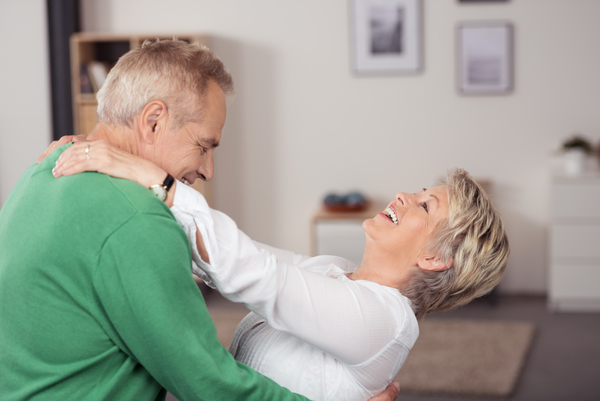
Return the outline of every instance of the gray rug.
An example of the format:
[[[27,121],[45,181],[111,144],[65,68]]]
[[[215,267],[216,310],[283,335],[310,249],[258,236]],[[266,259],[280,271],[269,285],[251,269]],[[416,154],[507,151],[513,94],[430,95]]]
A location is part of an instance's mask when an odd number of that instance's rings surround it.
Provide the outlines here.
[[[512,392],[517,382],[534,335],[534,324],[527,322],[429,319],[425,318],[420,324],[420,336],[396,378],[400,383],[402,393],[495,397],[508,397]]]

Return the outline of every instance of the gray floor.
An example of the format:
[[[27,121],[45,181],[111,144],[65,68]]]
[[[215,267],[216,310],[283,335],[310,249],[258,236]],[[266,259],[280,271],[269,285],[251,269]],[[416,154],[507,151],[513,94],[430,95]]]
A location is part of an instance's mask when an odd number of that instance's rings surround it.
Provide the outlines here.
[[[536,326],[536,334],[521,377],[510,400],[519,401],[560,401],[566,400],[587,401],[600,401],[600,314],[551,313],[547,311],[545,298],[540,297],[499,297],[491,299],[478,301],[456,310],[430,315],[428,319],[443,319],[460,318],[490,320],[517,320],[533,322]],[[457,401],[460,397],[431,397],[401,394],[397,401]],[[219,293],[211,293],[206,297],[209,308],[239,308],[220,297]],[[466,398],[472,401],[489,401],[490,399]],[[167,401],[176,401],[170,394]]]
[[[498,297],[495,302],[479,301],[452,311],[430,315],[430,319],[442,319],[461,318],[491,320],[513,320],[533,322],[536,326],[536,334],[521,377],[510,400],[533,400],[548,401],[557,400],[600,401],[600,314],[549,313],[547,309],[545,297]],[[427,397],[402,394],[398,399],[404,401],[443,401],[460,399],[455,397]],[[468,398],[473,401],[478,399]]]

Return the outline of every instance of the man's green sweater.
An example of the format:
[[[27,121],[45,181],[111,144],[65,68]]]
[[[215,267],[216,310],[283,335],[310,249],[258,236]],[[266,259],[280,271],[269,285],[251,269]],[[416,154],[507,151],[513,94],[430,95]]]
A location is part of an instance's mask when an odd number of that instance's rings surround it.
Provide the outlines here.
[[[166,206],[152,195],[149,190],[133,182],[113,178],[97,173],[84,173],[69,177],[53,178],[51,169],[64,148],[60,148],[38,165],[34,165],[25,172],[0,211],[0,400],[163,400],[168,390],[181,400],[280,400],[301,398],[235,360],[218,342],[215,329],[200,292],[192,278],[189,242]]]

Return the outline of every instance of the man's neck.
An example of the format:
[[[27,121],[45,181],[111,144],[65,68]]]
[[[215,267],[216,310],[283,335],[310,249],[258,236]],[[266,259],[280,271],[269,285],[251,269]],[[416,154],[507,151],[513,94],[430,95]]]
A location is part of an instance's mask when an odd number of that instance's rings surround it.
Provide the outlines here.
[[[139,150],[138,137],[132,129],[123,125],[119,125],[109,126],[99,122],[96,125],[92,131],[87,137],[88,140],[105,140],[111,144],[128,153],[139,156]]]

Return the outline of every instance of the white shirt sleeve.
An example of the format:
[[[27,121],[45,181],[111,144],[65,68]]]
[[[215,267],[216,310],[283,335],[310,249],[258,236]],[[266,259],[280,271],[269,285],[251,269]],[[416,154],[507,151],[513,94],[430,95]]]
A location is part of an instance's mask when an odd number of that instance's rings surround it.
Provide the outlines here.
[[[201,260],[196,243],[196,224],[194,218],[194,214],[200,214],[204,210],[209,209],[208,205],[204,196],[197,191],[177,180],[177,188],[175,194],[173,205],[171,211],[179,224],[186,234],[189,240],[192,253],[192,270],[194,274],[202,279],[206,284],[212,288],[217,288],[214,284],[203,270],[198,267],[198,264]],[[210,246],[209,241],[204,241],[206,247]]]
[[[306,255],[297,254],[291,251],[285,250],[267,245],[256,241],[253,241],[255,245],[258,249],[262,249],[272,254],[276,257],[278,261],[291,264],[297,265],[304,261],[309,259],[311,257]]]
[[[267,321],[271,327],[291,334],[316,347],[349,365],[356,365],[366,362],[384,349],[396,336],[408,317],[399,315],[397,298],[384,291],[374,291],[375,283],[333,279],[307,270],[281,260],[291,257],[291,263],[300,258],[288,254],[280,260],[273,254],[259,247],[236,226],[235,222],[223,213],[210,209],[201,194],[183,185],[178,185],[172,210],[178,222],[186,232],[192,245],[194,262],[206,273],[224,296],[232,301],[242,303]],[[200,258],[196,248],[196,226],[202,235],[211,263],[207,264]]]

